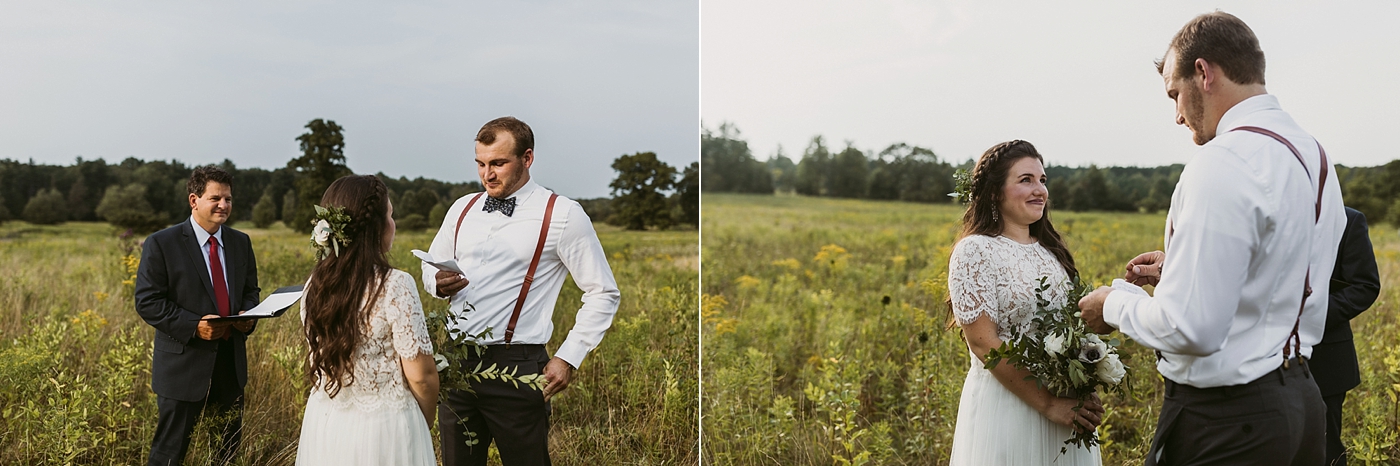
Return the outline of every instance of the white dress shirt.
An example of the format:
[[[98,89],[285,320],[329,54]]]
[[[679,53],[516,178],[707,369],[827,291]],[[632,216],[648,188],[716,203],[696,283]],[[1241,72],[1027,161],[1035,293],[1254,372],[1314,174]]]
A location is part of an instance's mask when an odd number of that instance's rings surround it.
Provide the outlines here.
[[[1175,382],[1200,388],[1246,384],[1281,366],[1284,348],[1298,317],[1306,275],[1310,272],[1312,292],[1299,322],[1302,355],[1311,355],[1311,347],[1320,341],[1325,325],[1329,281],[1346,221],[1335,169],[1328,169],[1320,220],[1314,222],[1320,163],[1317,143],[1282,110],[1274,96],[1265,94],[1246,99],[1228,110],[1217,125],[1217,136],[1198,151],[1184,169],[1172,197],[1166,229],[1164,271],[1153,298],[1114,290],[1104,304],[1104,320],[1141,344],[1163,352],[1157,368],[1163,376]],[[1285,137],[1298,149],[1307,165],[1306,172],[1288,147],[1268,136],[1244,131],[1229,131],[1240,126],[1259,126]]]
[[[213,234],[208,233],[204,228],[199,225],[192,215],[189,220],[195,233],[198,248],[206,266],[207,277],[210,278],[212,285],[212,267],[209,258],[209,238],[213,237],[218,240],[219,246],[217,249],[220,263],[223,269],[223,274],[225,285],[229,290],[230,301],[234,300],[228,273],[228,264],[225,254],[225,244],[222,238],[222,226]],[[234,305],[231,301],[230,306],[230,312],[235,314],[240,310],[234,309]]]
[[[459,217],[466,205],[476,194],[469,194],[454,201],[428,251],[436,259],[455,258],[470,283],[451,298],[450,312],[461,313],[465,303],[471,303],[476,311],[464,315],[465,321],[459,328],[473,336],[491,327],[492,333],[481,344],[501,344],[535,250],[550,192],[530,180],[514,194],[516,206],[512,217],[499,211],[484,212],[485,193],[473,206],[464,219],[454,248],[453,237]],[[575,282],[584,292],[574,325],[555,355],[577,368],[588,353],[597,346],[610,326],[619,304],[620,293],[590,219],[578,203],[561,196],[556,200],[548,235],[530,290],[516,326],[512,344],[546,344],[553,333],[552,313],[566,276],[572,274]],[[424,263],[422,269],[424,289],[436,297],[436,268]]]

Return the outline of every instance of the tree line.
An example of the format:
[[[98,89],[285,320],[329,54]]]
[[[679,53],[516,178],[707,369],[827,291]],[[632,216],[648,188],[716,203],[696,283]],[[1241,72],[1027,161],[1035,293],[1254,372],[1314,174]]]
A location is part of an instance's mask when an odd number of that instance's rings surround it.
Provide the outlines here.
[[[715,130],[703,129],[701,139],[702,189],[706,192],[724,192],[766,194],[782,193],[815,196],[936,203],[952,203],[953,175],[958,169],[971,169],[974,161],[970,159],[955,164],[924,147],[895,143],[877,152],[862,151],[849,141],[838,150],[819,135],[812,137],[796,163],[780,149],[766,161],[757,161],[738,129],[729,123],[723,123]],[[1045,168],[1056,208],[1074,211],[1157,212],[1169,208],[1172,193],[1185,166],[1176,164],[1154,167],[1071,167],[1051,164]],[[1363,212],[1373,222],[1386,221],[1400,226],[1400,159],[1378,167],[1336,167],[1346,204]]]
[[[67,221],[103,221],[137,232],[151,232],[189,217],[186,183],[193,168],[177,160],[144,161],[131,156],[116,164],[78,157],[72,165],[64,166],[0,159],[0,222],[17,218],[36,224],[55,224]],[[303,154],[277,169],[240,168],[228,159],[217,165],[234,176],[236,205],[245,206],[233,209],[232,221],[250,221],[262,229],[280,221],[291,228],[309,233],[316,204],[332,181],[353,172],[346,166],[344,128],[329,120],[314,119],[305,126],[308,131],[297,138]],[[665,228],[680,224],[698,225],[698,164],[693,164],[682,173],[657,159],[653,152],[621,156],[612,165],[619,171],[618,180],[637,180],[641,183],[613,181],[613,199],[580,199],[590,217],[629,228]],[[458,197],[483,190],[479,182],[448,182],[424,178],[390,177],[381,172],[376,175],[387,184],[398,228],[408,230],[440,225],[448,208]]]

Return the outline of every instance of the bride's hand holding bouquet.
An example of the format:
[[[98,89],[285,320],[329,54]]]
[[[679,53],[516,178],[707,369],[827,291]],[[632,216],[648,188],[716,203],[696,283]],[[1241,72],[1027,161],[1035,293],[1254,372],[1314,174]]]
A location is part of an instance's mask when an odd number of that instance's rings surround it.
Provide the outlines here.
[[[1067,399],[1079,401],[1071,410],[1087,409],[1099,404],[1097,394],[1099,390],[1122,394],[1128,370],[1116,349],[1122,342],[1116,338],[1105,340],[1086,328],[1079,316],[1078,301],[1093,288],[1077,281],[1072,283],[1064,306],[1053,307],[1044,297],[1052,284],[1042,277],[1037,291],[1038,303],[1036,314],[1028,331],[1012,330],[1012,336],[999,347],[988,351],[984,366],[990,370],[1003,361],[1031,373],[1039,385],[1058,397],[1047,410],[1047,417],[1057,421],[1053,413],[1065,411],[1056,408],[1055,403],[1065,404]],[[1073,436],[1064,443],[1086,448],[1099,444],[1095,431],[1078,428]]]

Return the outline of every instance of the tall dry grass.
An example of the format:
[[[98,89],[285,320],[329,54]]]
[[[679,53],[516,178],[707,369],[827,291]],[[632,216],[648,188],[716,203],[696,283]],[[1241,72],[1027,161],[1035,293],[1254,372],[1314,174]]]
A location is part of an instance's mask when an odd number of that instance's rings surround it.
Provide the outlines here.
[[[131,293],[137,250],[106,224],[74,223],[45,227],[12,221],[0,226],[0,407],[0,464],[138,464],[144,462],[156,422],[155,398],[149,388],[152,329],[135,314]],[[687,464],[696,462],[697,320],[698,265],[696,232],[627,232],[599,224],[597,228],[624,297],[612,330],[579,370],[570,389],[553,401],[551,453],[557,464]],[[306,352],[295,308],[281,318],[262,321],[248,344],[249,382],[246,390],[241,465],[292,464],[307,390],[301,366]],[[305,236],[279,226],[266,230],[236,225],[251,236],[259,265],[259,278],[264,295],[281,286],[304,283],[314,261]],[[407,251],[427,248],[430,232],[400,232],[390,256],[394,266],[417,274],[418,262]],[[554,346],[564,340],[582,293],[570,281],[562,292],[555,314]],[[211,434],[198,429],[187,458],[188,464],[207,464],[212,456]],[[443,301],[420,295],[428,309],[446,307]]]
[[[703,209],[703,291],[704,441],[707,461],[717,464],[817,465],[822,464],[947,464],[962,385],[971,361],[958,330],[947,328],[946,291],[948,257],[957,234],[960,206],[780,196],[706,195]],[[1400,459],[1396,441],[1400,422],[1400,320],[1395,313],[1400,293],[1400,237],[1390,225],[1372,228],[1384,288],[1380,300],[1353,323],[1364,383],[1348,394],[1344,438],[1356,464],[1396,464]],[[1055,219],[1086,279],[1101,285],[1120,275],[1121,266],[1139,252],[1161,248],[1164,215],[1054,212]],[[1140,464],[1148,448],[1160,405],[1161,385],[1150,350],[1131,343],[1123,348],[1134,368],[1132,385],[1125,396],[1106,396],[1107,415],[1100,431],[1104,464]]]

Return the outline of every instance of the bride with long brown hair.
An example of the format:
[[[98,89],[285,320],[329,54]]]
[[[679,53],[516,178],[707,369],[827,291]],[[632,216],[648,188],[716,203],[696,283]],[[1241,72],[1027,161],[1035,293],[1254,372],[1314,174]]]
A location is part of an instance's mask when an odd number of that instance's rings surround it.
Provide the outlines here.
[[[390,266],[387,254],[394,240],[395,226],[385,184],[375,176],[350,175],[334,181],[322,197],[313,242],[320,247],[319,259],[305,288],[302,304],[303,331],[310,348],[309,365],[314,384],[306,405],[296,464],[436,465],[429,427],[435,416],[439,384],[432,346],[413,276]]]
[[[1097,446],[1087,450],[1071,446],[1062,457],[1060,452],[1072,429],[1094,429],[1102,421],[1103,407],[1095,400],[1078,409],[1078,399],[1057,396],[1038,385],[1030,373],[1009,364],[999,364],[990,370],[983,368],[987,353],[1009,339],[1012,327],[1026,332],[1037,309],[1037,281],[1043,277],[1050,279],[1046,297],[1053,307],[1066,304],[1070,279],[1078,275],[1074,259],[1049,218],[1050,199],[1041,155],[1029,142],[1017,140],[996,144],[982,155],[972,170],[968,206],[962,219],[963,229],[950,258],[948,276],[949,306],[966,340],[971,362],[960,400],[951,453],[951,465],[1100,465]]]

